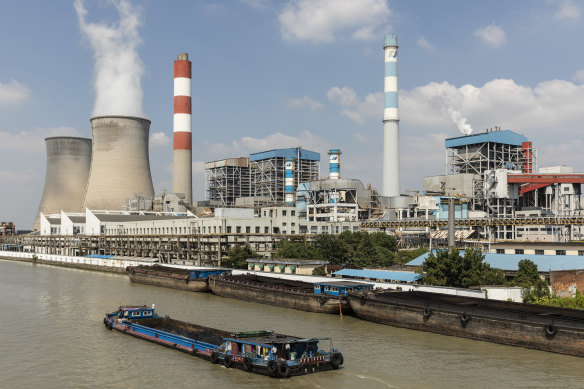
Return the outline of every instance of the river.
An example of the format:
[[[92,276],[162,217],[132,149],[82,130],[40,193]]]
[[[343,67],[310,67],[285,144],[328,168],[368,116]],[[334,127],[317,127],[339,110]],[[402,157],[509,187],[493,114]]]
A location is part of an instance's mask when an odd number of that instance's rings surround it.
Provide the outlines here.
[[[181,387],[214,388],[234,387],[241,388],[485,388],[501,387],[522,388],[575,388],[584,386],[584,359],[532,350],[403,329],[362,321],[354,317],[310,313],[218,297],[208,293],[185,292],[130,283],[127,276],[123,275],[0,260],[0,387],[13,388],[108,388]],[[275,379],[213,364],[186,354],[105,329],[102,322],[105,313],[114,310],[121,304],[154,304],[160,314],[212,327],[235,331],[266,329],[303,337],[328,336],[343,353],[345,362],[339,370],[285,379]]]

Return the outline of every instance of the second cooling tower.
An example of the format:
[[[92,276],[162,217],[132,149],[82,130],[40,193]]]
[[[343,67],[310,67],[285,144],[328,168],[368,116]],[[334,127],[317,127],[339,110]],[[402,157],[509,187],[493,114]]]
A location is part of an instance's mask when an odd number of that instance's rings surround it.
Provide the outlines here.
[[[149,154],[148,145],[150,121],[143,118],[123,116],[102,116],[91,118],[91,122],[93,141],[91,166],[89,179],[85,196],[84,207],[94,210],[121,210],[127,199],[132,198],[137,195],[147,198],[154,198],[154,192],[149,163]]]

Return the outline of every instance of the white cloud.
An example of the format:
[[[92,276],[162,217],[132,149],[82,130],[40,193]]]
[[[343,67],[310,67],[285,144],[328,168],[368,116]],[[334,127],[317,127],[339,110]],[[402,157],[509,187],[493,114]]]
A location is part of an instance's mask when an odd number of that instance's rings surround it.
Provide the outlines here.
[[[420,36],[417,41],[417,45],[421,48],[428,51],[436,49],[435,48],[435,46],[430,43],[422,36]]]
[[[5,132],[0,132],[0,150],[18,150],[24,152],[37,152],[45,150],[45,138],[56,136],[80,136],[78,131],[74,128],[62,126],[63,127],[47,128],[36,127],[31,131],[22,131],[17,133]]]
[[[390,15],[390,11],[387,4],[387,0],[291,0],[284,8],[279,16],[282,38],[291,42],[295,40],[301,41],[305,40],[315,42],[330,42],[340,37],[351,37],[355,39],[371,39],[379,35],[373,31],[383,24]]]
[[[29,88],[24,84],[17,81],[13,79],[10,83],[6,84],[0,83],[0,104],[18,103],[29,98],[30,94]]]
[[[580,83],[584,83],[584,70],[577,70],[572,77],[572,79],[576,82]]]
[[[502,46],[506,41],[506,36],[505,32],[501,27],[491,24],[491,25],[477,29],[474,33],[474,36],[481,38],[485,43],[491,46],[496,48]]]
[[[306,96],[299,98],[290,98],[286,100],[285,104],[290,107],[297,108],[301,108],[306,107],[312,111],[318,110],[323,108],[325,106],[321,102],[310,98]]]
[[[153,133],[150,137],[150,146],[155,147],[159,147],[166,146],[170,144],[171,140],[164,132],[155,132],[157,133]]]
[[[558,11],[554,14],[554,18],[559,21],[576,21],[580,19],[581,14],[580,7],[569,0],[561,1]]]
[[[381,118],[383,107],[383,93],[371,93],[362,98],[360,98],[352,88],[347,86],[341,88],[336,86],[329,90],[326,94],[329,100],[338,104],[343,108],[340,113],[357,123],[364,124],[366,119],[374,117]]]

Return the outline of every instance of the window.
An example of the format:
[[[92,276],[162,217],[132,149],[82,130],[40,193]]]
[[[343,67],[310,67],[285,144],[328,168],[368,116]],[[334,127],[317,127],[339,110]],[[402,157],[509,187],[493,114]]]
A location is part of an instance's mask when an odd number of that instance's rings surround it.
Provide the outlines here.
[[[232,226],[227,226],[227,233],[231,233],[232,228],[230,227]]]
[[[141,312],[139,311],[135,311],[131,313],[131,317],[139,317],[141,316]]]
[[[286,216],[287,215],[287,211],[285,210],[282,211],[282,216]]]
[[[535,255],[544,255],[544,250],[538,249],[535,250]]]
[[[251,231],[251,227],[250,226],[246,226],[246,233],[250,233]]]
[[[295,216],[295,211],[293,210],[291,210],[291,216]]]
[[[496,253],[499,254],[504,254],[505,252],[505,250],[503,249],[496,249]]]
[[[241,233],[241,226],[236,226],[236,233]]]
[[[255,228],[255,233],[260,233],[260,228],[261,227],[257,226]]]
[[[515,254],[524,254],[524,250],[522,249],[515,249]]]
[[[578,250],[578,256],[584,256],[584,250]]]
[[[566,255],[566,251],[564,250],[556,250],[556,255]]]
[[[269,233],[269,227],[265,226],[267,227],[264,227],[264,233],[267,233],[265,234]]]

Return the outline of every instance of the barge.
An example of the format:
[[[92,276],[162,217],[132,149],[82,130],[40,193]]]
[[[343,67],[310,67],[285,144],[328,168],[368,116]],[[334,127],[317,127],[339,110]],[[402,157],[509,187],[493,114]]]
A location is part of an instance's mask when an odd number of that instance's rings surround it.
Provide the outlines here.
[[[333,347],[330,338],[302,338],[279,334],[269,330],[233,333],[173,319],[167,316],[163,317],[156,314],[154,307],[140,306],[121,306],[116,311],[106,314],[103,323],[108,330],[115,330],[205,359],[215,364],[221,363],[228,368],[237,368],[250,372],[283,378],[336,369],[344,362],[343,355]],[[329,351],[322,350],[320,344],[329,342]]]
[[[208,278],[212,275],[216,276],[224,274],[231,274],[231,270],[225,269],[188,269],[164,266],[157,264],[153,265],[128,266],[126,270],[131,282],[188,291],[201,292],[205,292],[209,291]]]
[[[577,356],[584,356],[584,311],[571,309],[493,300],[415,291],[402,292],[349,293],[349,302],[355,314],[362,319],[394,326],[510,345]]]
[[[220,296],[289,308],[318,313],[336,313],[351,311],[346,294],[350,291],[368,291],[373,289],[373,284],[368,284],[350,281],[308,282],[297,281],[249,274],[243,275],[225,275],[218,277],[210,277],[209,286],[212,293]]]

